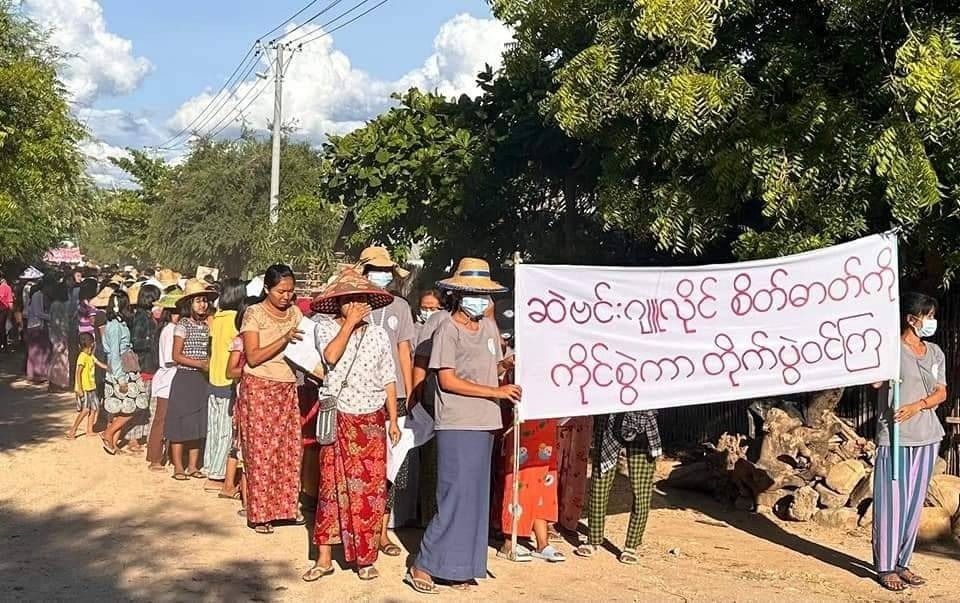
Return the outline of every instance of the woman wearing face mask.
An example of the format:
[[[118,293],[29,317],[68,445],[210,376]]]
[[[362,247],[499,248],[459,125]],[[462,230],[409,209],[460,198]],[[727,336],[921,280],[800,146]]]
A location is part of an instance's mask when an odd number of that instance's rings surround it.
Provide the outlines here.
[[[398,416],[406,416],[408,407],[408,392],[412,392],[413,372],[413,343],[415,331],[409,304],[401,296],[395,296],[388,306],[373,311],[369,321],[385,330],[390,340],[390,348],[396,372],[396,389]],[[380,536],[380,553],[395,557],[401,555],[402,551],[390,538],[388,530],[392,513],[397,527],[412,521],[416,512],[417,491],[414,479],[418,471],[416,460],[417,455],[411,452],[402,463],[395,480],[388,489],[387,504],[382,521]],[[364,276],[376,286],[386,290],[408,277],[409,273],[392,260],[388,251],[382,247],[369,247],[363,251],[360,257]]]
[[[901,300],[902,324],[900,355],[901,368],[900,407],[895,412],[892,408],[892,393],[886,384],[875,384],[880,388],[877,437],[877,450],[874,480],[873,557],[879,583],[888,590],[899,591],[924,584],[926,580],[910,570],[909,565],[916,541],[921,511],[932,475],[940,444],[945,434],[935,409],[947,399],[945,375],[947,367],[943,351],[935,344],[922,340],[935,335],[937,303],[935,299],[919,293],[907,293]],[[890,444],[892,423],[898,424],[900,433],[900,475],[894,481]]]
[[[502,358],[499,335],[495,322],[483,318],[491,304],[490,295],[507,292],[506,288],[491,279],[489,265],[483,260],[468,258],[461,261],[454,276],[437,285],[454,293],[456,308],[449,319],[439,326],[433,338],[430,369],[436,373],[438,386],[435,401],[437,456],[438,462],[437,513],[430,522],[424,535],[418,557],[404,580],[418,592],[428,594],[436,592],[433,577],[452,582],[456,588],[467,589],[476,579],[486,577],[493,432],[502,427],[500,400],[517,402],[522,392],[517,385],[499,385],[499,363]]]
[[[417,314],[415,318],[415,342],[419,341],[424,326],[431,317],[442,310],[441,294],[438,291],[430,289],[421,293],[419,297]]]

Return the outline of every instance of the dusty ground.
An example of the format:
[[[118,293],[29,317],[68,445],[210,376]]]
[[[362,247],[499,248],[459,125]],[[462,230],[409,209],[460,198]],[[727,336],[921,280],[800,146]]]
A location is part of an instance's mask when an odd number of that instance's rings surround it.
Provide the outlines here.
[[[418,597],[400,582],[407,557],[380,561],[381,580],[363,584],[348,570],[309,586],[298,578],[308,566],[308,533],[301,527],[281,528],[272,536],[255,535],[235,514],[237,504],[203,493],[201,481],[175,482],[166,474],[148,473],[143,460],[127,456],[109,457],[101,451],[98,439],[65,440],[62,436],[73,411],[71,395],[48,395],[45,390],[16,381],[10,356],[0,364],[0,600],[181,601],[409,601]],[[672,492],[656,495],[640,567],[625,567],[607,553],[588,562],[575,558],[555,567],[539,563],[515,565],[490,556],[490,578],[468,595],[444,591],[436,600],[463,599],[513,601],[635,601],[960,600],[960,552],[948,550],[918,554],[913,567],[933,580],[931,585],[897,598],[879,590],[868,576],[869,540],[865,534],[837,533],[726,510],[705,498]],[[621,479],[608,536],[621,544],[627,518],[626,485]],[[414,552],[419,533],[401,533],[405,547]]]

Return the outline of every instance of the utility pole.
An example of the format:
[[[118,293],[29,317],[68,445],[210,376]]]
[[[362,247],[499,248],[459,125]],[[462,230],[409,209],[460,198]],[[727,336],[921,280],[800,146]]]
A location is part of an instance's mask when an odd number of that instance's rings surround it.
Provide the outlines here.
[[[280,162],[282,115],[282,87],[284,75],[284,56],[285,44],[277,41],[274,45],[275,55],[273,69],[274,73],[275,93],[272,139],[271,181],[269,211],[271,226],[278,222],[279,212]]]

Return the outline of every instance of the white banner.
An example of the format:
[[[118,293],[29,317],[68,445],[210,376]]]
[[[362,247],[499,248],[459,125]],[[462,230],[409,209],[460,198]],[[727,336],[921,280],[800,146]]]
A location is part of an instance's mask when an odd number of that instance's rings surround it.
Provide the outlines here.
[[[813,252],[771,260],[699,267],[663,268],[521,265],[516,268],[516,291],[518,363],[517,382],[523,387],[522,416],[524,420],[600,414],[765,397],[896,379],[899,373],[899,312],[897,240],[895,234],[884,234]]]

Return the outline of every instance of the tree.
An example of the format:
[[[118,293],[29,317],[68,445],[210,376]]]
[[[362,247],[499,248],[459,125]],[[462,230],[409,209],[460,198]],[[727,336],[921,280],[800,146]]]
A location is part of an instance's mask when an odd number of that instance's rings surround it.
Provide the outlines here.
[[[8,0],[0,0],[0,258],[16,258],[31,259],[74,232],[91,189],[84,173],[84,158],[78,147],[85,134],[84,129],[70,113],[66,92],[57,77],[56,68],[62,57],[33,23],[19,14]]]
[[[515,28],[517,44],[506,56],[505,79],[545,68],[552,80],[539,109],[545,119],[596,152],[601,167],[593,193],[596,199],[594,220],[656,243],[659,249],[678,255],[723,255],[727,249],[744,259],[804,251],[895,226],[901,227],[908,244],[902,247],[913,275],[932,284],[949,283],[960,264],[960,243],[957,239],[958,176],[954,166],[960,117],[960,6],[949,1],[824,0],[801,3],[778,0],[591,1],[573,0],[493,0],[494,12]]]

